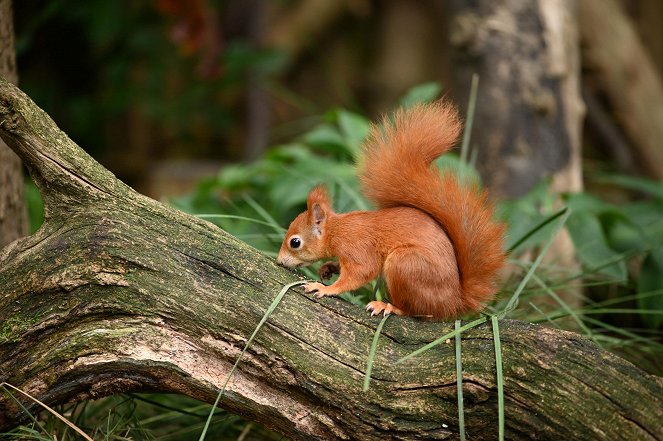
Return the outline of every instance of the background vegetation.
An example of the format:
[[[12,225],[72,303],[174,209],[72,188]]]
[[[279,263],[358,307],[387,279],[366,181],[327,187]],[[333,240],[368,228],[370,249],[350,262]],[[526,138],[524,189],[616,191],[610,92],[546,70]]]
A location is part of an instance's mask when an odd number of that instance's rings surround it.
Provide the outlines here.
[[[392,67],[393,60],[409,61],[411,53],[392,54],[393,42],[387,35],[392,26],[407,26],[407,22],[392,23],[405,2],[393,2],[380,8],[379,2],[349,1],[318,11],[334,25],[314,23],[315,39],[289,37],[283,29],[296,25],[297,2],[207,1],[176,2],[24,0],[14,3],[20,85],[78,143],[126,182],[185,211],[202,216],[266,253],[274,255],[290,220],[304,208],[307,191],[318,182],[327,183],[338,211],[371,208],[359,192],[352,165],[371,120],[397,106],[432,100],[445,93],[466,107],[468,91],[456,89],[444,56],[411,74]],[[578,331],[656,375],[663,375],[661,330],[663,323],[663,190],[661,183],[618,161],[604,149],[597,127],[588,122],[584,135],[583,174],[587,192],[557,195],[545,179],[522,197],[499,202],[499,216],[509,222],[508,245],[513,248],[511,264],[494,309],[501,309],[551,234],[555,222],[542,227],[560,208],[560,200],[572,210],[566,225],[581,267],[568,268],[551,256],[539,269],[510,317]],[[57,410],[98,439],[196,439],[210,407],[185,398],[161,395],[130,395],[62,407]],[[278,435],[219,411],[207,439],[279,439]],[[10,439],[74,439],[74,434],[45,411],[31,424],[4,436]],[[421,34],[413,33],[410,44],[428,54],[427,40],[437,37],[429,22],[420,21]],[[440,160],[440,168],[479,177],[454,154]],[[27,193],[33,230],[39,226],[39,194],[30,186]],[[354,303],[365,303],[375,291],[375,286],[344,296]],[[644,34],[648,28],[640,10],[630,9]],[[437,23],[444,22],[446,7],[432,8]],[[416,5],[414,16],[431,15],[430,6]],[[647,41],[656,60],[658,43],[653,37]],[[534,231],[524,242],[516,242]]]

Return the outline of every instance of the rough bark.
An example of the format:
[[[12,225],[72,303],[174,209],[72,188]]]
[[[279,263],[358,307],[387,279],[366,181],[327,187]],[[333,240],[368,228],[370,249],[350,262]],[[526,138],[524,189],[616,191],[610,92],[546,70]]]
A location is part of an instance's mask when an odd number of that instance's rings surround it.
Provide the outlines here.
[[[459,84],[469,86],[471,74],[478,73],[480,80],[472,142],[479,147],[477,164],[487,184],[497,197],[515,197],[525,193],[544,177],[553,176],[559,189],[566,191],[579,191],[582,185],[580,163],[580,138],[584,107],[580,96],[579,79],[579,53],[574,1],[514,0],[485,0],[471,1],[456,0],[451,35]]]
[[[618,120],[631,140],[641,167],[652,177],[658,179],[663,179],[663,150],[660,143],[663,138],[663,84],[652,60],[639,40],[633,25],[616,1],[608,0],[597,2],[590,0],[580,0],[579,5],[579,17],[583,49],[583,62],[607,97]]]
[[[0,378],[51,405],[129,391],[177,392],[212,403],[245,342],[280,288],[296,277],[255,250],[212,225],[137,194],[92,159],[61,132],[50,119],[13,85],[0,81],[0,135],[25,162],[45,199],[46,217],[43,227],[34,235],[16,241],[0,252]],[[444,344],[401,365],[395,360],[450,330],[450,325],[393,316],[386,324],[379,342],[370,391],[361,392],[368,351],[379,318],[368,317],[361,309],[337,299],[319,300],[295,290],[288,293],[256,338],[230,382],[220,406],[278,430],[291,439],[323,440],[456,439],[458,435],[453,344]],[[504,361],[507,439],[575,439],[662,439],[663,382],[575,334],[504,319],[500,327]],[[490,326],[483,326],[463,333],[465,420],[471,439],[495,439],[497,430],[497,401],[493,341]],[[7,396],[0,396],[0,431],[9,428],[25,417]],[[29,410],[37,410],[36,404],[24,401]]]
[[[0,248],[14,240],[27,234],[27,213],[24,200],[24,192],[23,171],[20,159],[0,139]],[[17,83],[17,74],[14,44],[13,19],[11,0],[0,0],[0,76],[15,84]]]

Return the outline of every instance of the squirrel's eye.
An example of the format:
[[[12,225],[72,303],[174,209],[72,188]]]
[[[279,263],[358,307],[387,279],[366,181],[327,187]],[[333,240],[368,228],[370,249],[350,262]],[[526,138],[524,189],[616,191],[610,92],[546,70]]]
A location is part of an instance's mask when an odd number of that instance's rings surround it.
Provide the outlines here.
[[[294,238],[291,238],[289,243],[291,248],[294,249],[296,249],[300,247],[302,242],[301,243],[301,239],[297,237],[292,237]]]

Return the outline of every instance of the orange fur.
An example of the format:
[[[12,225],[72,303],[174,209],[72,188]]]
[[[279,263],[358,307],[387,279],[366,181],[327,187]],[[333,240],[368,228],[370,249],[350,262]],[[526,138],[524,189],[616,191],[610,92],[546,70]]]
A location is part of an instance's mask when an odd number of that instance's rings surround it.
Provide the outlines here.
[[[304,287],[309,292],[317,291],[318,296],[335,295],[358,288],[381,274],[385,279],[391,300],[397,311],[407,315],[452,318],[467,312],[480,310],[493,295],[497,273],[506,260],[503,245],[504,225],[492,221],[493,210],[484,193],[474,186],[463,186],[454,175],[442,174],[431,163],[453,146],[461,127],[456,111],[450,104],[435,103],[397,112],[392,123],[385,117],[382,127],[374,126],[364,147],[358,171],[364,194],[379,207],[377,211],[362,211],[340,214],[334,213],[324,188],[316,187],[309,194],[307,211],[301,214],[291,223],[277,259],[280,264],[290,267],[299,267],[323,258],[339,257],[340,277],[333,285],[326,286],[316,282]],[[299,247],[293,248],[293,238],[299,239]]]

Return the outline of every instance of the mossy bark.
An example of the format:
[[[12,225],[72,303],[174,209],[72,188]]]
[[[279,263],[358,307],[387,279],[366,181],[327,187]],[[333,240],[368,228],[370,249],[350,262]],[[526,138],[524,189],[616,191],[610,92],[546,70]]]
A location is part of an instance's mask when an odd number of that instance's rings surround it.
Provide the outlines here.
[[[50,405],[130,391],[177,392],[212,403],[241,349],[278,291],[296,277],[252,248],[210,224],[135,193],[68,139],[42,111],[13,85],[0,80],[0,135],[28,166],[43,195],[46,207],[45,224],[35,235],[18,240],[0,252],[0,381],[11,383]],[[258,335],[233,376],[220,406],[276,429],[291,439],[454,439],[458,437],[454,349],[450,342],[400,365],[395,360],[452,329],[452,325],[398,317],[389,318],[380,337],[370,390],[361,392],[369,346],[379,319],[365,314],[361,309],[337,299],[316,300],[296,289],[288,292]],[[573,439],[662,439],[663,382],[577,335],[505,319],[500,326],[504,358],[507,438]],[[486,325],[463,333],[465,423],[471,439],[495,439],[497,431],[497,402],[493,340],[491,328]],[[8,429],[26,417],[5,394],[0,397],[0,430]],[[19,397],[32,412],[39,406]]]

